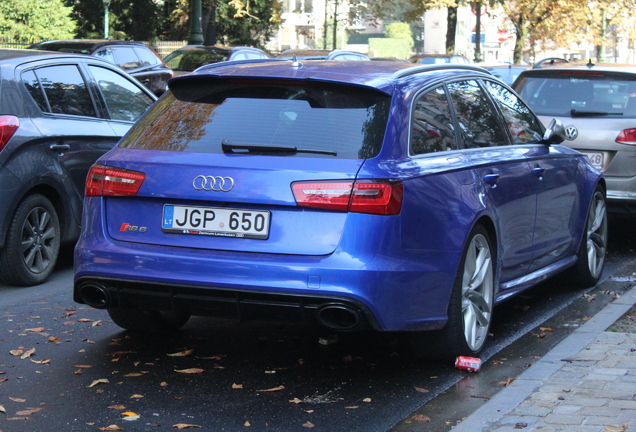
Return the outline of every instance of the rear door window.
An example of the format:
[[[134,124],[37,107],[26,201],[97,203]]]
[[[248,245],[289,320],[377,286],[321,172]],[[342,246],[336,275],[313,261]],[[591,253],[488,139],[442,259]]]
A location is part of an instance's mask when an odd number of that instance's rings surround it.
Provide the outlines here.
[[[373,157],[379,153],[384,137],[391,97],[369,88],[320,83],[266,82],[219,79],[216,85],[197,81],[173,85],[170,91],[160,99],[136,125],[121,143],[120,147],[206,153],[363,159]]]
[[[133,69],[141,67],[141,64],[135,52],[132,47],[118,47],[113,49],[115,56],[117,60],[117,64],[124,69]]]
[[[142,47],[135,47],[134,50],[137,54],[138,57],[141,61],[141,66],[153,66],[159,64],[159,60],[148,48]]]
[[[100,58],[112,64],[117,64],[112,50],[109,48],[105,48],[100,50],[93,54],[95,57]]]
[[[85,81],[76,65],[56,65],[34,69],[23,74],[23,80],[32,97],[43,112],[81,116],[96,117],[96,111]]]
[[[446,90],[442,85],[423,94],[417,98],[413,108],[413,115],[411,129],[410,148],[411,154],[415,155],[427,153],[452,150],[457,149],[455,138],[455,133]]]
[[[450,83],[448,86],[460,129],[458,132],[461,136],[465,148],[492,147],[506,145],[507,141],[501,125],[486,95],[481,88],[476,80],[466,80]]]

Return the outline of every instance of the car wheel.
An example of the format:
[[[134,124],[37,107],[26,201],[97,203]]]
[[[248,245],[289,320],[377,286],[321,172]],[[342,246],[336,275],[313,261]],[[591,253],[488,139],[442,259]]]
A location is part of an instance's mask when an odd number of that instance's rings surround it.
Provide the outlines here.
[[[494,257],[488,232],[481,226],[476,226],[470,234],[466,248],[463,252],[460,264],[451,295],[448,308],[448,321],[443,329],[425,334],[417,333],[411,334],[411,344],[416,354],[420,357],[432,359],[453,359],[460,355],[476,357],[482,350],[486,342],[492,318],[495,279],[494,275]]]
[[[116,308],[112,309],[108,309],[108,314],[115,324],[127,330],[141,332],[152,333],[170,331],[176,331],[185,325],[189,319],[191,315],[164,311],[148,310],[144,310],[125,308]]]
[[[43,283],[48,278],[55,266],[59,254],[61,233],[58,217],[54,207],[47,198],[39,194],[29,196],[22,201],[11,218],[4,247],[0,252],[0,278],[9,285],[31,286]]]
[[[597,283],[601,276],[604,266],[605,257],[607,249],[608,234],[607,221],[607,211],[604,191],[601,187],[597,187],[593,195],[588,212],[586,223],[586,227],[577,256],[578,258],[576,265],[568,270],[567,275],[573,283],[579,286],[586,287],[592,287]]]

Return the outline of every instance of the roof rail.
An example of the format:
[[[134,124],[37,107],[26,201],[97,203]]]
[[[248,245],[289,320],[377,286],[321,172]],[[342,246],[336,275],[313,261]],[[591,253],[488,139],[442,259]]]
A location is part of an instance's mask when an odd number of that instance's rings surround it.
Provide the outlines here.
[[[398,71],[392,75],[392,79],[396,79],[422,72],[438,70],[459,70],[457,69],[464,70],[477,71],[492,75],[491,72],[481,67],[473,65],[455,64],[435,64],[431,65],[426,65],[416,66]]]

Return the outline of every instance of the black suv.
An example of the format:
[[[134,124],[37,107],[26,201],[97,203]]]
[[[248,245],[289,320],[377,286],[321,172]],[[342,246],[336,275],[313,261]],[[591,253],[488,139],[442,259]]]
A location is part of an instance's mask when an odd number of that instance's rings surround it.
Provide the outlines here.
[[[44,282],[51,272],[56,262],[61,244],[75,242],[79,235],[85,178],[89,168],[96,159],[114,146],[138,118],[157,99],[154,95],[124,72],[105,61],[90,56],[29,50],[0,49],[0,204],[0,280],[8,284],[27,286]]]
[[[100,58],[118,66],[134,77],[158,96],[165,92],[168,79],[172,78],[173,74],[171,70],[157,53],[141,42],[124,41],[79,39],[77,40],[57,40],[41,42],[30,46],[29,49],[33,49],[72,53],[86,54]]]

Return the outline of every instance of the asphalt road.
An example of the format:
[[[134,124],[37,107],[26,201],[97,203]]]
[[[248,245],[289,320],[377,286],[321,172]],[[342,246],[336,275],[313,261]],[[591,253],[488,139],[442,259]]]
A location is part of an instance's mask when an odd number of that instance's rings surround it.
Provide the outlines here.
[[[107,313],[72,303],[72,264],[67,257],[46,285],[28,288],[0,287],[0,430],[5,432],[92,431],[106,430],[145,431],[175,430],[177,425],[199,426],[206,431],[365,431],[387,431],[404,419],[410,419],[414,411],[466,380],[467,373],[454,369],[454,364],[429,363],[415,360],[402,335],[367,332],[335,336],[315,329],[258,322],[246,323],[198,318],[191,320],[179,333],[150,336],[124,332],[108,320]],[[588,294],[589,290],[564,287],[561,281],[546,283],[497,308],[492,340],[482,360],[494,358],[541,323],[551,318]],[[610,278],[616,270],[632,259],[636,238],[630,219],[619,219],[610,224],[611,247],[604,278]],[[534,354],[533,348],[528,344],[528,357]],[[496,387],[497,383],[484,382],[486,386]]]

